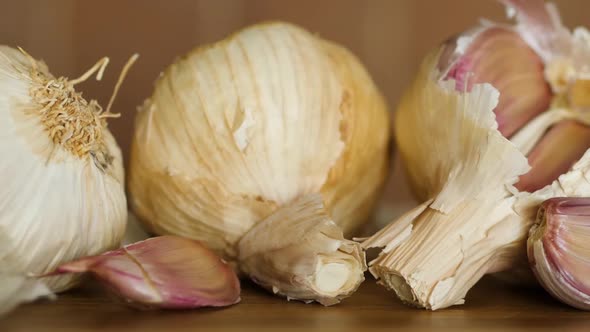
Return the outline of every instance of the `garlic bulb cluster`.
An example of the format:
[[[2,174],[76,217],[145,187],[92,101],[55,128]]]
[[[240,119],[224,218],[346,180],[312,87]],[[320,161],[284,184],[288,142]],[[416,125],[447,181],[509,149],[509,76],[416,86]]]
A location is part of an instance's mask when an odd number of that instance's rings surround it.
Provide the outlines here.
[[[542,204],[535,224],[531,229],[529,238],[527,242],[529,262],[538,280],[545,288],[549,292],[558,299],[574,307],[585,310],[590,310],[590,253],[590,198],[574,198],[560,197],[547,200]]]
[[[80,78],[72,80],[62,77],[56,78],[48,70],[45,64],[34,59],[23,51],[0,45],[0,156],[0,175],[2,179],[0,196],[0,287],[9,287],[10,283],[1,282],[6,278],[22,278],[29,274],[42,274],[53,270],[61,263],[83,256],[100,253],[117,246],[124,235],[127,212],[121,151],[107,128],[106,120],[114,114],[104,110],[93,100],[88,102],[74,88],[76,84],[85,80],[99,69],[99,78],[108,60],[104,59]],[[46,283],[52,291],[62,291],[73,285],[73,276],[61,276],[46,279]]]
[[[413,305],[434,310],[462,303],[467,291],[485,274],[509,269],[524,261],[526,239],[539,205],[548,198],[559,196],[590,196],[590,155],[587,151],[590,145],[588,78],[590,74],[590,34],[585,28],[576,28],[573,33],[562,26],[555,7],[540,0],[522,1],[506,1],[510,14],[516,14],[518,23],[514,26],[485,22],[449,41],[426,57],[414,82],[400,102],[396,116],[395,137],[413,189],[423,203],[364,242],[365,247],[383,247],[383,252],[370,265],[370,269],[383,285],[392,290],[404,301]]]
[[[348,236],[365,223],[387,172],[388,116],[384,101],[365,69],[349,51],[287,23],[268,23],[247,28],[218,43],[196,49],[172,64],[157,81],[153,95],[147,99],[137,115],[135,135],[133,139],[128,182],[132,209],[152,232],[158,234],[177,234],[202,241],[265,287],[289,298],[330,303],[355,289],[362,279],[364,255],[356,243],[343,239],[337,224]],[[333,273],[325,274],[336,279],[339,287],[320,282],[322,266],[336,266]],[[280,256],[264,259],[277,244],[282,247]],[[266,264],[276,264],[285,259],[280,269],[267,268]],[[302,197],[315,194],[310,203]],[[302,217],[301,211],[311,214]]]

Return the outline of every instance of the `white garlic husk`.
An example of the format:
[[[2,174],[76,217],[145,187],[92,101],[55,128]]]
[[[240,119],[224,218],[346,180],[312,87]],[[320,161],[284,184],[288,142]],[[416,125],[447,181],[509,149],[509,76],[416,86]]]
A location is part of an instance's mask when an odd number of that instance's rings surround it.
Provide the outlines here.
[[[121,152],[107,127],[106,118],[113,115],[93,101],[87,102],[74,88],[75,84],[85,80],[98,69],[100,75],[108,59],[104,59],[78,80],[54,77],[43,62],[35,60],[23,51],[0,45],[0,156],[0,176],[2,180],[0,191],[0,284],[4,276],[11,279],[43,274],[51,271],[62,263],[81,257],[100,253],[118,246],[124,234],[127,215],[123,168]],[[74,285],[76,278],[69,275],[42,279],[52,292],[64,291]]]
[[[507,270],[526,262],[526,239],[540,203],[549,198],[559,196],[590,196],[590,157],[587,131],[589,122],[585,106],[588,95],[579,95],[579,84],[585,84],[590,52],[589,33],[581,27],[570,33],[561,24],[554,6],[534,1],[503,1],[516,9],[518,25],[510,26],[485,22],[428,55],[421,67],[417,77],[402,99],[397,110],[394,134],[413,190],[425,202],[389,225],[364,242],[364,247],[383,247],[381,255],[370,264],[370,270],[384,286],[395,291],[402,300],[412,305],[434,310],[462,303],[467,292],[484,274]],[[564,167],[559,162],[562,152],[573,146],[577,157]],[[569,145],[561,146],[545,140],[551,132]],[[502,97],[508,96],[521,103],[519,110]],[[543,171],[554,166],[559,173],[552,178]],[[567,121],[572,121],[584,129],[575,131]],[[542,186],[531,174],[545,176]],[[478,63],[485,63],[473,73],[461,67],[476,68]],[[492,55],[488,58],[482,53],[487,47]],[[527,90],[538,99],[526,99]],[[482,41],[484,34],[493,34],[492,38]],[[535,69],[519,72],[531,64]],[[517,121],[519,126],[513,127],[511,121]],[[581,150],[576,144],[585,144]],[[514,72],[522,75],[508,76]],[[576,140],[578,133],[583,140]]]
[[[156,82],[155,91],[138,112],[130,162],[129,184],[131,208],[151,231],[158,234],[176,234],[200,240],[240,267],[238,244],[243,237],[242,251],[248,251],[248,266],[245,272],[265,287],[289,298],[332,304],[356,288],[345,280],[338,289],[308,289],[316,276],[308,267],[319,261],[323,252],[341,252],[355,262],[344,259],[347,278],[358,284],[362,279],[364,255],[358,245],[338,236],[338,225],[347,237],[367,222],[371,208],[385,179],[387,170],[388,116],[384,100],[363,66],[348,50],[319,38],[298,27],[284,23],[269,23],[249,27],[215,44],[197,48],[171,65]],[[249,255],[264,255],[266,237],[270,238],[268,245],[284,242],[287,248],[283,251],[292,262],[300,262],[305,268],[298,269],[298,263],[284,267],[291,271],[270,272],[259,264],[265,259]],[[315,204],[325,210],[325,217],[311,218],[293,214],[302,197],[315,194]],[[291,239],[286,230],[304,226],[301,239]],[[266,226],[256,228],[258,242],[244,236],[266,218]],[[275,212],[294,218],[277,223],[271,216]],[[307,227],[316,222],[325,223],[325,227]],[[327,237],[320,233],[326,229],[332,230]],[[299,224],[286,225],[297,220],[307,221]],[[261,245],[257,248],[243,248],[250,245]],[[311,247],[302,244],[312,241]]]

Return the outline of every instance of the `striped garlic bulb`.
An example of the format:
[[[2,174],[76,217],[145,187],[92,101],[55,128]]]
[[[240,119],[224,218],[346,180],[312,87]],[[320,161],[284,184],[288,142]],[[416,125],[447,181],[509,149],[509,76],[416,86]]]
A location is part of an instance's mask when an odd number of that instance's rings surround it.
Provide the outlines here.
[[[363,278],[364,256],[356,243],[344,239],[343,234],[351,234],[366,222],[387,171],[388,117],[384,100],[364,68],[349,51],[290,24],[270,23],[247,28],[218,43],[196,49],[172,64],[157,81],[153,95],[146,100],[137,117],[130,164],[129,184],[131,208],[153,233],[178,234],[202,241],[231,261],[258,283],[276,293],[292,298],[331,304],[354,291]]]
[[[16,277],[50,272],[60,264],[82,256],[97,254],[117,246],[124,234],[127,214],[122,157],[115,140],[107,128],[106,119],[114,114],[104,110],[93,100],[88,102],[73,88],[76,84],[85,80],[100,68],[99,77],[109,59],[105,58],[79,79],[56,78],[48,70],[45,64],[34,59],[24,52],[5,46],[0,46],[0,156],[0,174],[2,185],[0,189],[0,283],[8,288],[10,283],[2,283],[4,277],[12,279]],[[62,291],[73,285],[73,277],[43,278],[52,291]],[[6,300],[0,297],[0,305]],[[3,289],[0,293],[11,292]]]

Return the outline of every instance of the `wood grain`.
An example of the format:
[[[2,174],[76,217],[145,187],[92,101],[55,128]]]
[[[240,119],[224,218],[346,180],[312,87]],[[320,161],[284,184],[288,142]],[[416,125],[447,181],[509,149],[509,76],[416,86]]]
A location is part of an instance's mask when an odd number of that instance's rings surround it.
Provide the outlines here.
[[[575,310],[556,302],[541,289],[520,287],[509,285],[488,277],[475,287],[467,297],[467,304],[435,312],[406,307],[397,301],[394,296],[369,278],[352,297],[335,306],[323,307],[319,305],[285,301],[260,290],[250,283],[243,284],[242,303],[223,309],[203,309],[179,312],[171,311],[136,311],[112,300],[96,288],[88,288],[64,295],[54,302],[43,302],[23,306],[0,321],[0,330],[4,332],[57,331],[139,331],[150,332],[163,331],[323,331],[423,331],[427,330],[446,331],[553,331],[558,329],[562,332],[588,331],[590,327],[590,313]]]

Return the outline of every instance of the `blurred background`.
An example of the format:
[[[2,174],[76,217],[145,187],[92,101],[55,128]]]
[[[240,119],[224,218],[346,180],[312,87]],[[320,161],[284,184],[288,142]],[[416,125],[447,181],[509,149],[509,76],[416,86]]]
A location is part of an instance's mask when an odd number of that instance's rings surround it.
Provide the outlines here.
[[[111,62],[102,81],[88,80],[76,88],[88,99],[96,99],[105,107],[122,66],[133,53],[140,53],[140,58],[129,73],[112,110],[122,114],[122,118],[110,120],[109,127],[117,138],[127,162],[137,106],[152,93],[154,79],[176,58],[186,53],[196,46],[216,41],[245,26],[263,21],[282,20],[297,24],[325,38],[342,44],[354,52],[366,66],[387,99],[390,109],[394,109],[404,89],[412,79],[424,55],[442,41],[476,24],[480,18],[507,22],[505,9],[494,0],[96,0],[0,0],[0,43],[24,48],[35,57],[45,60],[55,76],[78,77],[103,56],[110,56]],[[416,205],[404,177],[404,172],[398,159],[392,163],[392,172],[373,219],[364,233],[371,234],[393,219]],[[590,26],[590,0],[555,0],[567,27]]]
[[[80,86],[86,97],[106,105],[121,67],[131,54],[138,52],[141,57],[129,74],[112,111],[122,113],[122,117],[111,121],[109,126],[114,133],[126,156],[128,152],[136,107],[151,94],[153,81],[163,69],[176,58],[198,45],[215,41],[244,26],[266,20],[283,20],[295,23],[326,38],[341,43],[353,51],[365,64],[393,109],[405,86],[411,79],[421,59],[427,51],[450,36],[476,23],[478,19],[484,17],[498,21],[505,21],[505,10],[493,0],[240,0],[107,0],[93,1],[71,0],[0,0],[0,43],[12,46],[21,46],[34,56],[45,60],[55,76],[77,77],[104,55],[112,59],[102,82],[89,80]],[[590,0],[562,0],[557,2],[567,26],[590,25]]]

